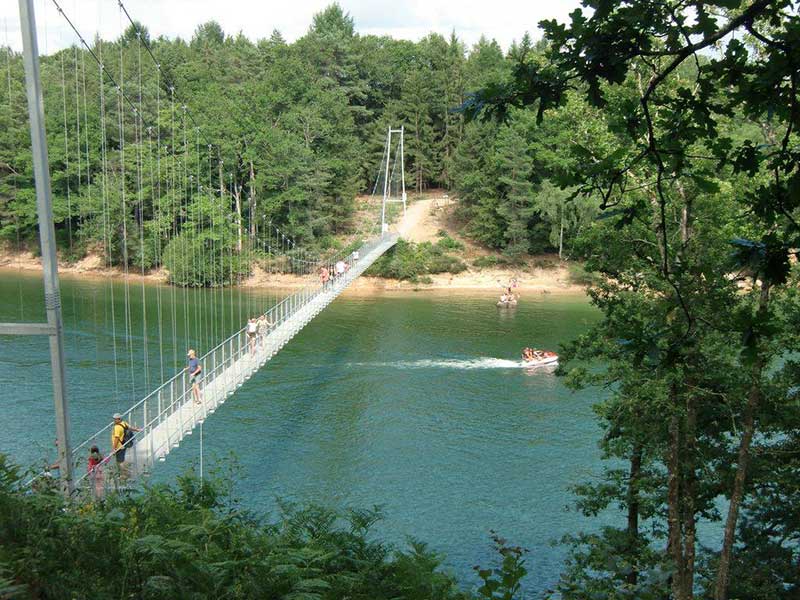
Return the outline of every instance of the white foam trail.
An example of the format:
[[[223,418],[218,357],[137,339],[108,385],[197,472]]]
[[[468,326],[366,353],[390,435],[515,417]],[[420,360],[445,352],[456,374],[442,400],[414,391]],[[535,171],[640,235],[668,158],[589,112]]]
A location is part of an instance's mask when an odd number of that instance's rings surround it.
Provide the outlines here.
[[[383,362],[367,363],[351,363],[351,366],[390,367],[404,369],[427,368],[458,369],[466,370],[485,369],[506,369],[535,368],[537,367],[521,360],[518,361],[488,357],[481,357],[472,359],[428,359],[413,361]],[[549,366],[555,366],[555,363],[550,365],[540,365],[540,367]]]

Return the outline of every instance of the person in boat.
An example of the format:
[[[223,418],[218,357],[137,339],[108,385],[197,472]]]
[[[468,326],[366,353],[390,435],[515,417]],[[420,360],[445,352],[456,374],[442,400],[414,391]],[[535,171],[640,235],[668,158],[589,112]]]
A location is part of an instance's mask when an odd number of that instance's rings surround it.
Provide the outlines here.
[[[533,354],[533,350],[529,347],[525,347],[522,352],[522,356],[523,360],[528,361],[530,361],[534,359]]]
[[[504,293],[500,296],[499,302],[506,304],[509,300],[508,296]]]

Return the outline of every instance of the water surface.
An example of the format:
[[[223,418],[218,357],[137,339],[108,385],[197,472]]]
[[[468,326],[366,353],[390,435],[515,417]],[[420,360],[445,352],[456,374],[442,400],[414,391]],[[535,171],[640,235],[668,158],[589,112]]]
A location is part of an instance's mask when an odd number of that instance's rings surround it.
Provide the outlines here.
[[[467,583],[475,582],[471,566],[493,561],[489,529],[530,550],[526,589],[531,596],[556,581],[565,553],[549,542],[592,525],[566,508],[571,502],[570,487],[598,473],[597,428],[591,409],[597,392],[571,393],[552,372],[520,368],[517,356],[525,345],[551,349],[583,332],[598,316],[583,297],[529,294],[514,310],[496,309],[493,298],[421,293],[416,295],[343,296],[326,309],[205,423],[203,430],[204,464],[234,452],[242,470],[236,489],[249,508],[274,511],[276,498],[344,507],[382,506],[386,516],[375,532],[401,545],[412,535],[447,556],[446,565]],[[67,338],[68,372],[73,441],[78,442],[107,423],[110,414],[131,404],[160,378],[182,367],[186,346],[203,347],[240,324],[246,315],[277,296],[264,293],[196,292],[146,285],[66,279],[62,283]],[[5,391],[0,409],[0,449],[21,463],[52,458],[52,417],[47,340],[30,337],[0,337],[0,383]],[[0,320],[39,319],[43,317],[40,277],[4,272],[0,274]],[[154,479],[166,481],[200,458],[198,430],[157,469]]]

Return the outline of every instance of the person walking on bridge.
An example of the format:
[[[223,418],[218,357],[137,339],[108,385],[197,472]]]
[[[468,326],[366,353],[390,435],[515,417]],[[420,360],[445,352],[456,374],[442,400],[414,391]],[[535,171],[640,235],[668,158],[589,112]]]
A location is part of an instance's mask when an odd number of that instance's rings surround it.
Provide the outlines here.
[[[195,350],[190,349],[187,354],[188,361],[186,370],[188,371],[190,378],[190,382],[195,404],[201,404],[201,396],[199,384],[202,368],[199,361],[196,356]]]
[[[111,439],[112,452],[115,457],[120,479],[127,479],[129,475],[125,460],[126,450],[131,447],[133,440],[133,432],[142,432],[142,429],[131,425],[122,420],[120,413],[113,414],[113,421]]]
[[[257,331],[258,347],[264,347],[265,339],[269,330],[273,324],[262,314],[257,320]]]

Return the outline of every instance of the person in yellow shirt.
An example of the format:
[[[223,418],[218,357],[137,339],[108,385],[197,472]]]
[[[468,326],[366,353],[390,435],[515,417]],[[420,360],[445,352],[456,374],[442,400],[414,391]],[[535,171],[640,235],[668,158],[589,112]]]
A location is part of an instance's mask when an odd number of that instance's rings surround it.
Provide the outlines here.
[[[119,413],[113,414],[114,423],[112,427],[111,441],[112,453],[114,454],[121,479],[127,478],[128,474],[125,462],[125,456],[126,450],[132,445],[132,434],[128,434],[126,440],[126,434],[128,431],[133,432],[140,432],[142,430],[123,421]]]

